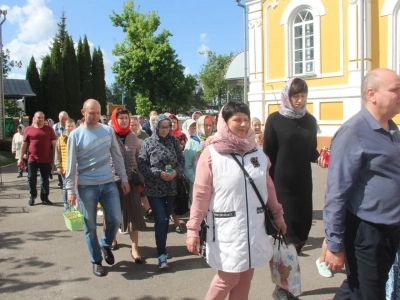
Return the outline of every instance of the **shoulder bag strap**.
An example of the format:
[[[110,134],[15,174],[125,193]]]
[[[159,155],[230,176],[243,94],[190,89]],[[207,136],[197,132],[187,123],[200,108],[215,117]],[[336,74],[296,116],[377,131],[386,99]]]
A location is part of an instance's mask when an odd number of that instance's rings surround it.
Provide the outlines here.
[[[230,154],[237,163],[241,168],[245,176],[252,186],[261,204],[263,209],[267,212],[269,210],[266,206],[266,205],[255,184],[254,181],[250,176],[244,167],[239,161],[235,154],[232,153]]]

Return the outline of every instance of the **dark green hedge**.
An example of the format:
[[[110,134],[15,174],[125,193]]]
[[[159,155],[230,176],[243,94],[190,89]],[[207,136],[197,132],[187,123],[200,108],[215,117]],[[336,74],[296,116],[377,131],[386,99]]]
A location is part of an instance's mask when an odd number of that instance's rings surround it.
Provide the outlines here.
[[[10,140],[0,140],[0,151],[4,151],[11,152],[11,145],[12,141]]]

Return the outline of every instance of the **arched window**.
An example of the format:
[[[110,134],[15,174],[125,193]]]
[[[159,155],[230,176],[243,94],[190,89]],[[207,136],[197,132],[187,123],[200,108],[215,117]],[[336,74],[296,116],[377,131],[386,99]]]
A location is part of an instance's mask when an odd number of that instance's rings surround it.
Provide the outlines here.
[[[315,73],[314,48],[314,17],[311,10],[307,9],[302,10],[296,14],[293,20],[292,27],[292,65],[293,75],[302,75],[311,74]]]

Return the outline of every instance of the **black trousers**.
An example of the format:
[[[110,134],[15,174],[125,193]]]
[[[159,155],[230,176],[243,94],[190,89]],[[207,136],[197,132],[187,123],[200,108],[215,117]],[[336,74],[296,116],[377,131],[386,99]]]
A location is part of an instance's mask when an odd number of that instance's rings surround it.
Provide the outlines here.
[[[43,202],[43,200],[48,200],[49,190],[49,177],[51,170],[51,163],[40,163],[32,161],[28,161],[28,180],[30,192],[31,197],[36,198],[37,196],[37,171],[40,170],[41,184],[40,198]]]
[[[396,252],[398,248],[399,236],[400,227],[380,224],[375,224],[362,220],[347,210],[345,225],[345,236],[344,243],[345,251],[347,280],[344,280],[339,290],[335,295],[334,300],[385,300],[385,287],[390,269],[394,261]]]

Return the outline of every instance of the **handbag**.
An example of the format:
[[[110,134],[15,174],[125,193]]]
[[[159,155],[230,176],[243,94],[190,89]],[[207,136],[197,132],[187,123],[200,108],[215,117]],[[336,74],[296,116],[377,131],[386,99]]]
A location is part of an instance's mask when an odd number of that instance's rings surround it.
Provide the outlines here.
[[[273,250],[273,254],[272,258],[269,263],[270,267],[271,275],[271,279],[273,283],[289,292],[295,296],[299,296],[301,293],[301,282],[300,269],[297,252],[293,244],[287,245],[284,236],[278,233],[274,238],[270,240],[272,245]]]
[[[267,235],[274,235],[278,233],[279,229],[273,220],[273,215],[272,213],[266,205],[255,184],[253,179],[250,176],[242,164],[240,163],[235,154],[232,153],[230,154],[237,163],[241,168],[245,176],[249,182],[252,186],[261,204],[264,211],[265,219],[265,223],[264,221],[265,228]]]
[[[177,179],[177,194],[175,199],[174,212],[177,215],[182,215],[188,212],[189,210],[189,194],[190,188],[189,183],[187,179],[184,175],[185,174],[180,174]]]
[[[132,170],[132,175],[131,180],[135,186],[144,185],[144,179],[142,174],[137,170]]]

